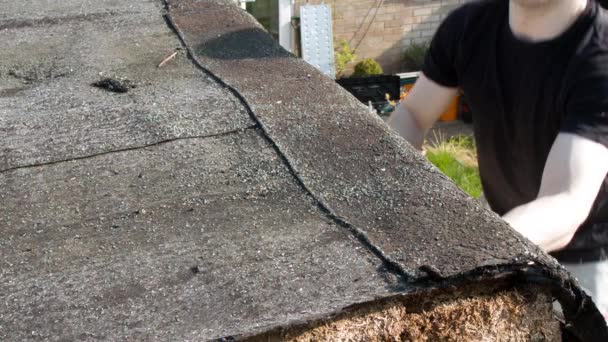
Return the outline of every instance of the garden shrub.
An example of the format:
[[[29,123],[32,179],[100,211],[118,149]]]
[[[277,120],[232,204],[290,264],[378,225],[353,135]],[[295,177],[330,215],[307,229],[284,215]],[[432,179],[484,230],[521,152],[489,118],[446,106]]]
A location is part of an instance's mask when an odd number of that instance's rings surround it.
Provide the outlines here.
[[[430,45],[430,42],[424,42],[422,43],[414,43],[409,46],[405,51],[404,56],[404,62],[406,71],[418,71],[422,69],[424,62],[425,57]]]
[[[371,58],[367,58],[357,63],[355,67],[353,76],[367,76],[378,75],[383,73],[382,69],[378,62]]]
[[[343,75],[347,65],[352,62],[356,59],[356,55],[354,53],[354,49],[352,49],[347,41],[343,39],[339,39],[335,41],[334,55],[336,74],[337,79]]]

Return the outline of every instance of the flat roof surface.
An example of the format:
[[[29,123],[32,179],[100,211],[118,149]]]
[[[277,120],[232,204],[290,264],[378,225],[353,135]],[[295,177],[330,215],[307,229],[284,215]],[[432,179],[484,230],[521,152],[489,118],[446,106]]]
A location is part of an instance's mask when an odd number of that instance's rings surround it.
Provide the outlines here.
[[[347,92],[312,67],[282,50],[251,17],[228,1],[162,1],[66,0],[61,2],[0,0],[0,176],[0,340],[80,340],[207,340],[231,336],[245,336],[326,316],[348,306],[417,291],[496,277],[518,275],[517,282],[544,283],[577,317],[566,314],[580,332],[602,320],[591,301],[558,265],[458,188]],[[125,86],[127,92],[119,93],[92,85],[109,78]],[[161,67],[157,66],[174,52],[178,53]]]

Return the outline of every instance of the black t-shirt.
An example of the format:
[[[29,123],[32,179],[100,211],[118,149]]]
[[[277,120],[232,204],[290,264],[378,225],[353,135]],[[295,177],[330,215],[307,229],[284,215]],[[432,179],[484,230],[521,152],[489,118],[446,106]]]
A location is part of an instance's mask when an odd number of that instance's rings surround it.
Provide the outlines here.
[[[477,143],[479,167],[485,195],[492,209],[501,215],[518,206],[534,200],[539,192],[543,171],[549,152],[559,132],[576,134],[608,146],[608,15],[595,1],[591,0],[585,11],[565,32],[554,39],[536,43],[521,40],[514,36],[508,22],[509,0],[485,0],[471,2],[452,12],[441,25],[432,41],[423,70],[426,76],[441,85],[461,88],[473,114],[474,135]],[[608,175],[586,222],[580,227],[571,243],[563,250],[553,254],[562,261],[596,260],[608,253]]]

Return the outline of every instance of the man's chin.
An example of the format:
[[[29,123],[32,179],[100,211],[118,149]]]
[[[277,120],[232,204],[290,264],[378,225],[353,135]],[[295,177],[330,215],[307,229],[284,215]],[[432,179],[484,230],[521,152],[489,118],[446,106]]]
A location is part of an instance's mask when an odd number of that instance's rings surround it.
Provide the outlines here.
[[[554,6],[555,4],[559,3],[564,0],[510,0],[514,3],[521,7],[526,8],[535,9]]]

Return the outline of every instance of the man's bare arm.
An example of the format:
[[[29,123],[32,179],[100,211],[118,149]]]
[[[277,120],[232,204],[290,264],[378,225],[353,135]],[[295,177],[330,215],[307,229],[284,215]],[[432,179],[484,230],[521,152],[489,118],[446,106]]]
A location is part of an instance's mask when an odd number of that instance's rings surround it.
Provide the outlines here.
[[[548,252],[558,250],[566,246],[570,242],[579,226],[586,220],[596,198],[602,183],[608,172],[608,149],[603,145],[577,135],[561,133],[557,138],[552,148],[545,166],[540,189],[537,199],[529,203],[515,208],[503,217],[513,228]]]
[[[429,79],[421,73],[420,77],[408,95],[398,106],[388,121],[389,126],[412,144],[416,149],[421,149],[424,137],[428,131],[447,108],[457,93],[457,88],[450,88],[442,86]]]

